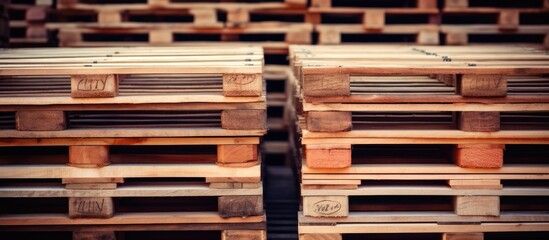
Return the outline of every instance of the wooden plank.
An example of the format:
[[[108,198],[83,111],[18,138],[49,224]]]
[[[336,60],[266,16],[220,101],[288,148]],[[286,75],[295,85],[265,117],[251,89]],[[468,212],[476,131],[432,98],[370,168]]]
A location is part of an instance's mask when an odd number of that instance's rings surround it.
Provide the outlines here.
[[[82,168],[100,168],[106,166],[110,164],[110,160],[109,147],[107,146],[69,146],[69,160],[68,165],[70,166]]]
[[[236,166],[239,164],[247,164],[258,165],[258,154],[257,145],[247,145],[241,144],[239,145],[218,145],[217,150],[217,163],[223,166],[229,166],[231,165]]]
[[[443,237],[442,240],[484,240],[484,233],[443,233]]]
[[[0,138],[12,139],[21,138],[29,138],[33,139],[42,138],[93,138],[97,137],[110,138],[156,138],[169,137],[178,138],[193,137],[197,138],[204,137],[214,137],[261,136],[265,134],[267,130],[228,130],[217,127],[185,128],[171,127],[159,128],[148,127],[144,128],[134,128],[130,129],[124,128],[110,128],[107,132],[103,129],[70,129],[62,131],[27,131],[5,130],[0,131]],[[86,145],[81,142],[80,145]]]
[[[227,97],[257,96],[261,96],[263,89],[263,80],[261,74],[223,74],[223,95]]]
[[[303,76],[303,89],[305,96],[316,97],[344,96],[350,96],[350,74],[307,74]]]
[[[267,239],[267,235],[265,230],[224,230],[226,231],[222,231],[221,239],[224,240],[265,240]]]
[[[135,138],[103,138],[99,137],[89,138],[82,137],[77,139],[73,138],[58,138],[36,139],[0,139],[0,146],[64,146],[73,145],[77,146],[96,145],[104,146],[105,145],[134,145],[132,146],[141,145],[171,145],[175,146],[180,145],[221,145],[226,144],[230,145],[235,144],[259,144],[259,137],[233,137],[225,138],[221,137],[201,138],[168,138],[164,137],[152,138],[141,137],[137,142]]]
[[[363,176],[356,176],[360,179],[375,179],[367,176],[379,175],[376,177],[382,177],[381,174],[399,174],[403,177],[391,176],[387,179],[439,179],[447,180],[448,176],[454,179],[481,179],[487,178],[492,179],[520,179],[523,178],[530,179],[536,175],[540,176],[549,174],[549,166],[546,164],[515,164],[501,168],[464,168],[451,164],[359,164],[353,164],[351,168],[333,169],[316,169],[303,165],[301,170],[305,179],[314,179],[311,174],[320,174],[324,178],[332,175],[329,174],[347,174],[346,179],[356,179],[358,178],[349,178],[363,173]],[[406,175],[411,174],[424,174],[429,173],[430,175],[426,175],[422,178],[417,176],[408,178]],[[512,176],[516,174],[521,175],[521,178],[516,178]],[[441,174],[452,174],[444,176]],[[434,178],[430,178],[431,174]],[[470,178],[468,176],[474,176]]]
[[[118,95],[118,87],[120,79],[120,75],[108,74],[91,74],[87,75],[71,75],[71,96],[75,98],[87,98],[110,97],[114,97]]]
[[[461,96],[467,97],[486,97],[507,96],[507,76],[505,75],[488,74],[484,75],[481,74],[477,75],[467,74],[463,74],[457,83],[456,90]]]
[[[352,131],[352,112],[322,112],[312,111],[307,113],[306,117],[307,125],[307,130],[314,132],[333,132]]]
[[[78,168],[61,165],[53,165],[42,166],[38,165],[4,166],[0,169],[0,176],[5,179],[12,179],[23,178],[27,179],[52,178],[56,178],[60,179],[65,178],[146,178],[162,176],[163,177],[232,177],[236,176],[241,177],[255,177],[259,176],[260,166],[256,166],[244,168],[224,168],[211,164],[164,164],[160,165],[150,164],[119,164],[107,166],[100,168]]]
[[[500,200],[498,196],[456,196],[454,199],[454,210],[457,215],[466,216],[499,216],[500,212]]]
[[[351,145],[347,144],[329,144],[317,145],[309,144],[305,146],[305,159],[307,167],[312,168],[347,168],[351,166],[352,162]]]
[[[458,180],[452,179],[448,181],[449,186],[453,189],[486,189],[499,190],[503,189],[503,187],[501,183],[501,180],[488,180],[484,179],[468,180]]]
[[[509,31],[517,30],[519,26],[519,16],[520,12],[517,10],[501,10],[499,14],[498,27],[500,30]]]
[[[112,198],[108,197],[69,197],[69,218],[109,218],[113,216],[114,212],[114,204]]]
[[[500,130],[500,112],[459,112],[458,115],[459,116],[458,121],[458,128],[463,131],[474,132],[494,132]]]
[[[230,217],[239,217],[258,216],[264,214],[263,205],[263,196],[222,196],[218,198],[218,212],[220,216],[225,218]]]
[[[0,218],[0,225],[5,226],[20,226],[29,225],[33,226],[46,225],[79,225],[83,226],[88,225],[130,225],[134,224],[147,225],[153,222],[159,224],[211,224],[250,223],[265,222],[265,216],[252,216],[245,218],[223,218],[219,216],[217,212],[171,212],[167,213],[159,212],[148,212],[144,213],[135,212],[131,213],[117,213],[111,218],[98,220],[96,219],[88,219],[84,218],[74,219],[68,218],[67,214],[3,214]]]
[[[267,114],[265,110],[223,110],[221,114],[221,124],[223,129],[234,130],[251,130],[253,129],[258,130],[262,130],[267,129]]]
[[[58,131],[66,129],[67,125],[66,115],[64,111],[58,111],[25,110],[21,111],[17,111],[15,116],[16,126],[15,126],[18,131]]]
[[[385,24],[385,12],[382,10],[369,10],[364,13],[363,18],[363,23],[362,23],[365,29],[374,30],[380,30],[384,28]]]
[[[233,182],[211,182],[210,184],[209,182],[209,187],[215,189],[239,189],[246,188],[250,189],[255,188],[259,188],[261,185],[261,183],[253,183]]]
[[[302,196],[332,196],[336,195],[347,196],[377,196],[381,195],[392,196],[497,196],[549,196],[549,188],[545,187],[504,187],[503,190],[488,190],[484,189],[480,190],[474,190],[468,189],[462,190],[452,189],[447,186],[426,186],[422,185],[420,186],[360,186],[356,189],[348,190],[334,189],[319,189],[309,190],[302,189]]]
[[[465,168],[499,168],[503,167],[503,152],[506,146],[498,144],[461,144],[456,146],[455,153],[455,163],[459,166]]]
[[[300,234],[299,236],[299,240],[342,240],[342,235],[340,234]]]
[[[337,217],[344,217],[348,216],[349,212],[349,205],[347,196],[303,196],[303,213],[305,216],[318,217],[328,217],[332,218]]]
[[[72,239],[75,240],[116,240],[116,236],[114,231],[74,231],[72,234]]]

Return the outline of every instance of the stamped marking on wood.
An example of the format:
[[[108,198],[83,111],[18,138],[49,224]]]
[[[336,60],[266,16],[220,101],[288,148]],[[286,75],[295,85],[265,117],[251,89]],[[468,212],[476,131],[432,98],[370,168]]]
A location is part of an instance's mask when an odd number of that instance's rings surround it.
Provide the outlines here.
[[[78,213],[85,214],[91,214],[100,213],[103,211],[105,203],[105,199],[100,199],[102,200],[83,200],[78,202],[78,205],[76,210]]]
[[[113,97],[117,95],[118,89],[118,81],[116,75],[96,74],[89,75],[75,75],[71,76],[71,97]]]
[[[113,202],[112,198],[108,197],[70,197],[69,200],[69,217],[74,218],[109,218],[113,216],[114,212]]]
[[[505,75],[463,75],[461,78],[461,82],[458,89],[462,96],[487,96],[485,97],[494,96],[505,96],[507,91],[507,79]]]
[[[223,78],[223,91],[225,96],[260,96],[262,91],[262,78],[261,74],[225,74]]]
[[[323,200],[317,202],[313,204],[314,209],[314,213],[315,212],[322,215],[331,215],[341,210],[341,203],[335,201],[327,200]]]

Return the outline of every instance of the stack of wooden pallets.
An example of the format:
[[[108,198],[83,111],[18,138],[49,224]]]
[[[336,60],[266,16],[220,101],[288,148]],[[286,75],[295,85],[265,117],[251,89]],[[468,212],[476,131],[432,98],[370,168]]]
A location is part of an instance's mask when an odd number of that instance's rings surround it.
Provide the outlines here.
[[[129,234],[128,239],[151,236],[131,232],[176,231],[184,236],[206,239],[213,234],[214,239],[265,239],[265,223],[258,144],[266,129],[266,103],[263,78],[263,51],[260,47],[208,48],[193,47],[161,48],[136,47],[138,48],[35,49],[3,50],[0,65],[0,206],[0,230],[9,236],[20,237],[29,232],[41,232],[35,237],[44,238],[51,232],[72,232],[73,239],[114,239]]]
[[[315,24],[315,30],[318,34],[318,44],[334,44],[360,42],[415,42],[419,44],[430,45],[439,45],[439,10],[437,6],[437,0],[421,0],[409,1],[405,0],[391,1],[357,1],[345,0],[341,1],[337,0],[312,0],[309,10],[309,21]]]
[[[53,0],[32,0],[28,1],[12,1],[6,5],[8,8],[9,19],[10,45],[13,47],[46,46],[49,40],[46,25],[48,13],[51,9],[53,4]]]
[[[544,43],[546,48],[549,48],[549,2],[538,0],[512,1],[490,1],[468,0],[445,0],[443,10],[442,8],[443,20],[441,28],[441,32],[446,36],[445,40],[447,45],[467,45],[469,42],[474,43],[503,43],[507,42],[516,43]]]
[[[299,215],[299,232],[302,240],[321,239],[340,239],[348,234],[386,234],[388,238],[405,235],[410,239],[482,239],[505,239],[507,232],[524,232],[517,236],[524,239],[542,239],[549,230],[549,184],[549,77],[549,58],[545,52],[529,48],[489,46],[478,47],[372,46],[290,46],[290,52],[294,75],[294,117],[301,135],[292,139],[303,147],[301,173],[302,211]]]
[[[131,1],[100,1],[60,0],[57,2],[56,19],[57,23],[48,23],[48,28],[59,30],[59,40],[61,46],[109,46],[172,45],[207,44],[211,42],[227,42],[232,45],[239,41],[243,43],[238,44],[252,44],[252,42],[263,45],[268,53],[287,53],[287,44],[306,44],[311,43],[312,33],[312,25],[305,23],[306,5],[306,0],[288,0],[284,1],[276,0],[251,2],[247,1],[209,1],[197,0],[189,1],[153,0]]]

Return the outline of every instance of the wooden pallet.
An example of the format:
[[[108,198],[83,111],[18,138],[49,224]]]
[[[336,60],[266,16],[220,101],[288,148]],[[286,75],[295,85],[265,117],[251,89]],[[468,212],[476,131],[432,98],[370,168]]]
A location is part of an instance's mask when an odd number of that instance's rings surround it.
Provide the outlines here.
[[[60,29],[59,34],[60,46],[145,46],[150,45],[191,46],[218,46],[224,44],[228,47],[239,46],[246,46],[253,44],[264,47],[266,53],[287,53],[287,48],[289,44],[311,43],[312,33],[312,26],[308,24],[278,23],[272,23],[266,22],[254,24],[241,28],[203,29],[196,29],[184,27],[164,26],[161,24],[155,24],[153,28],[148,27],[123,29],[70,28]],[[251,39],[253,42],[246,40]]]
[[[273,14],[281,17],[289,15],[304,15],[306,1],[302,0],[275,1],[263,2],[248,2],[232,1],[228,3],[224,1],[198,1],[172,2],[168,0],[154,0],[128,3],[113,1],[105,6],[105,2],[95,3],[80,3],[80,1],[67,0],[69,1],[58,1],[57,8],[61,10],[59,14],[67,13],[70,14],[75,14],[75,10],[82,14],[93,15],[97,20],[91,23],[83,24],[78,24],[78,26],[93,27],[108,27],[131,26],[131,18],[140,15],[155,14],[157,20],[159,15],[170,15],[174,16],[191,26],[198,28],[218,28],[224,26],[223,20],[218,17],[222,15],[226,16],[226,22],[228,27],[240,27],[256,21],[252,16]],[[60,29],[67,25],[59,24]]]
[[[397,24],[384,26],[382,29],[369,29],[365,28],[361,25],[355,24],[321,24],[315,26],[315,32],[318,33],[318,44],[323,45],[332,45],[356,43],[371,43],[390,42],[403,43],[401,42],[416,43],[422,45],[439,45],[439,26],[431,24],[405,24],[399,25]]]
[[[33,3],[19,3],[13,2],[8,5],[9,15],[10,17],[9,26],[11,34],[10,43],[14,46],[46,46],[48,43],[48,33],[45,26],[47,21],[48,13],[51,9],[53,2],[50,0],[42,1],[38,0]]]

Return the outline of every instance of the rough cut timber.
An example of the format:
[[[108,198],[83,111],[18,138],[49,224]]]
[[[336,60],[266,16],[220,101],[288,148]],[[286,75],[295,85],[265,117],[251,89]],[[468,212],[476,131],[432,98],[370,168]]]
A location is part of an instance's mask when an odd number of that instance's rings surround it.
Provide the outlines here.
[[[221,114],[221,123],[223,129],[236,130],[262,130],[266,129],[267,118],[267,114],[265,110],[224,110]]]
[[[463,216],[500,216],[500,201],[499,196],[456,196],[454,200],[455,200],[455,214]]]
[[[241,217],[258,216],[264,214],[263,207],[263,200],[262,196],[222,196],[218,198],[218,212],[221,217]]]
[[[70,197],[69,200],[69,218],[109,218],[113,216],[114,212],[114,206],[112,198],[108,197]]]
[[[352,163],[351,150],[351,144],[337,144],[315,145],[309,144],[305,146],[305,157],[306,163],[309,168],[345,168],[350,167]]]
[[[74,233],[73,231],[72,239],[75,240],[116,240],[116,237],[115,232],[111,231],[110,232],[106,231],[75,231]]]
[[[312,111],[307,113],[307,130],[315,132],[333,132],[352,131],[352,114],[349,112],[320,112]]]
[[[71,166],[83,168],[97,168],[106,166],[110,164],[109,146],[69,146],[69,165]]]
[[[456,146],[456,150],[455,161],[458,166],[466,168],[501,168],[503,165],[503,154],[505,147],[504,145],[494,144],[461,144]]]
[[[222,232],[222,240],[266,240],[267,238],[266,231],[248,230],[226,230]]]
[[[258,152],[257,145],[246,145],[242,144],[240,145],[218,145],[217,150],[217,163],[224,166],[247,166],[259,164],[258,159]]]
[[[482,233],[444,233],[443,236],[442,240],[484,240],[484,234]]]
[[[16,129],[20,131],[53,131],[64,130],[67,126],[66,115],[64,111],[41,111],[26,110],[22,111],[16,111]]]
[[[500,130],[500,112],[460,112],[459,114],[458,125],[459,129],[463,131],[474,132],[495,132]]]

